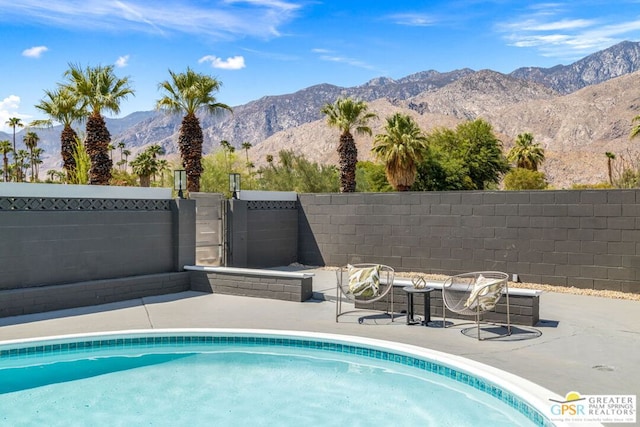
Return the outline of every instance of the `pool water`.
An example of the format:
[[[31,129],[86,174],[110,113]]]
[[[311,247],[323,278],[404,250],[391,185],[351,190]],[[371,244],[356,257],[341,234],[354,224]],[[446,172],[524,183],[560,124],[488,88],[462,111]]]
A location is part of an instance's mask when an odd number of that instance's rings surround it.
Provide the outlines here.
[[[318,351],[314,346],[266,345],[255,341],[248,345],[221,343],[216,345],[186,344],[108,346],[104,348],[45,352],[42,346],[40,354],[0,358],[0,425],[48,426],[99,425],[120,426],[141,425],[167,426],[188,425],[240,426],[307,425],[319,426],[344,424],[365,426],[387,424],[403,426],[529,426],[535,424],[530,418],[491,395],[440,374],[398,362],[395,357],[358,355],[359,351]]]

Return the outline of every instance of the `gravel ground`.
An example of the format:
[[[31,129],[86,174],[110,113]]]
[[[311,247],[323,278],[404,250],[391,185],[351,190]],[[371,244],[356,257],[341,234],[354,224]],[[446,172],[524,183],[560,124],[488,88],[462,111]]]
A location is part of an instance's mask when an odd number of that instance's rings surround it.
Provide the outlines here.
[[[620,299],[640,301],[640,294],[620,292],[621,291],[585,289],[573,287],[566,287],[532,283],[510,282],[508,287],[541,290],[547,292],[565,293],[569,294],[595,296],[616,299]],[[418,275],[423,275],[429,278],[439,280],[443,280],[448,276],[442,275],[425,275],[421,273],[415,273],[399,272],[396,274],[400,277],[412,277]]]
[[[621,291],[587,289],[572,287],[566,287],[551,285],[531,283],[513,282],[509,281],[509,287],[517,288],[541,290],[547,292],[551,292],[602,297],[607,298],[640,301],[640,294],[620,292]],[[430,274],[426,274],[418,272],[395,272],[398,277],[410,278],[416,276],[423,276],[430,279],[437,280],[443,280],[449,276],[444,275]],[[305,266],[308,268],[322,268],[335,271],[338,267],[313,267]],[[300,264],[292,264],[292,266],[305,267]]]

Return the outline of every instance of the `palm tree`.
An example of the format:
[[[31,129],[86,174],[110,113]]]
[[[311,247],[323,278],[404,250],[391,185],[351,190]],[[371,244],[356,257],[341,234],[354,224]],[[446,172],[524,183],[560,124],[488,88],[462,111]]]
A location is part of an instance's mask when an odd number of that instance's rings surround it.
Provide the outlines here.
[[[23,182],[26,175],[25,170],[30,165],[24,161],[29,158],[29,152],[25,150],[21,149],[16,153],[15,152],[16,166],[15,172],[16,176],[16,182]]]
[[[49,179],[52,183],[57,175],[58,171],[55,170],[55,169],[51,169],[47,171],[47,175]]]
[[[538,167],[545,159],[544,150],[539,144],[533,142],[534,136],[530,133],[524,133],[518,135],[513,148],[509,152],[507,156],[508,160],[515,163],[517,167],[537,171]]]
[[[28,131],[23,137],[23,141],[30,154],[29,159],[30,157],[31,175],[31,181],[34,181],[35,175],[35,163],[34,152],[40,139],[36,132]]]
[[[85,102],[92,110],[87,120],[86,129],[86,142],[87,152],[91,160],[90,178],[89,183],[95,185],[108,185],[111,177],[112,162],[107,149],[112,140],[102,115],[103,110],[118,114],[120,110],[120,103],[130,95],[135,93],[129,85],[129,77],[119,78],[114,74],[114,65],[106,66],[88,67],[84,70],[76,65],[70,65],[70,69],[65,72],[68,82],[68,88]]]
[[[249,164],[249,159],[248,152],[251,147],[252,149],[252,144],[249,142],[243,142],[242,145],[242,149],[246,150],[245,151],[246,159],[246,163]]]
[[[605,152],[605,154],[607,158],[607,162],[608,176],[610,185],[613,185],[613,163],[612,165],[613,159],[614,161],[616,157],[614,153],[610,152]]]
[[[120,151],[120,162],[122,162],[123,164],[123,150],[124,150],[126,146],[124,141],[120,141],[119,143],[118,141],[117,147]],[[120,164],[122,163],[118,163]]]
[[[235,152],[235,147],[231,145],[228,141],[224,140],[220,141],[220,143],[224,151],[225,163],[228,174],[231,170],[229,160],[229,154]]]
[[[157,164],[151,153],[148,151],[143,151],[142,153],[138,154],[134,160],[130,164],[134,173],[139,176],[140,182],[140,187],[150,187],[151,181],[151,176],[157,172]]]
[[[371,119],[377,117],[375,113],[367,112],[368,106],[364,101],[356,101],[350,98],[340,98],[333,104],[326,104],[320,111],[327,116],[327,124],[331,127],[338,128],[341,133],[338,147],[340,175],[340,192],[354,192],[356,187],[356,177],[357,149],[351,131],[354,128],[357,134],[372,134],[371,128],[367,126],[367,122]]]
[[[212,114],[223,110],[232,111],[231,107],[225,104],[217,102],[214,94],[218,92],[221,86],[221,82],[214,78],[207,75],[201,74],[187,68],[186,72],[178,73],[168,70],[172,80],[162,81],[158,86],[166,93],[157,103],[157,108],[166,110],[173,113],[185,113],[180,128],[178,143],[181,152],[182,164],[187,174],[187,192],[197,192],[200,188],[200,177],[202,173],[202,155],[203,135],[199,120],[195,113],[201,108]]]
[[[41,156],[44,151],[41,147],[37,147],[33,149],[32,156],[31,156],[35,171],[35,182],[39,181],[39,171],[40,165],[44,162],[41,158]]]
[[[24,125],[21,120],[22,119],[15,117],[7,119],[6,124],[13,128],[13,144],[14,162],[14,166],[17,175],[18,166],[18,160],[16,156],[17,152],[16,147],[16,126],[21,128],[25,126]],[[16,181],[19,181],[18,177],[16,174]]]
[[[132,154],[130,150],[126,149],[125,148],[122,152],[122,154],[124,157],[124,159],[122,160],[124,167],[125,171],[127,169],[128,161],[128,157]]]
[[[9,172],[8,153],[12,153],[13,151],[10,140],[2,140],[0,143],[0,152],[3,156],[3,178],[5,182],[9,182]]]
[[[46,113],[51,119],[63,124],[63,129],[60,136],[61,148],[61,154],[63,162],[63,169],[68,173],[76,168],[73,153],[74,147],[77,136],[76,131],[72,128],[72,124],[77,121],[81,121],[87,115],[86,108],[79,96],[65,87],[61,87],[53,91],[45,91],[45,98],[35,107]]]
[[[166,154],[165,153],[165,152],[161,145],[157,144],[154,144],[150,146],[145,150],[150,155],[156,164],[157,165],[158,164],[157,157],[157,156]],[[156,166],[156,170],[153,174],[153,180],[155,183],[156,179],[156,172],[158,172],[158,168]]]
[[[165,171],[169,171],[169,164],[167,160],[165,159],[159,159],[161,160],[157,160],[157,171],[160,175],[160,186],[164,188]]]
[[[423,159],[423,155],[426,148],[427,139],[418,125],[409,115],[397,113],[387,119],[385,129],[386,133],[376,135],[372,150],[378,158],[384,161],[387,180],[398,191],[408,191],[416,180],[417,166]]]

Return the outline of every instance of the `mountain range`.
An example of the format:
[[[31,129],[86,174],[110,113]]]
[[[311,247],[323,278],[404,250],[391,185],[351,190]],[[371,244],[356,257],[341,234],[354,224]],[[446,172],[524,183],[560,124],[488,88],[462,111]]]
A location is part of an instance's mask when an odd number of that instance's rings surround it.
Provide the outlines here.
[[[593,183],[607,180],[606,152],[616,153],[619,161],[631,162],[640,157],[640,150],[628,139],[632,119],[640,113],[640,93],[634,92],[640,85],[640,43],[625,41],[570,64],[546,68],[524,67],[507,74],[486,70],[461,69],[448,72],[423,71],[395,80],[380,76],[359,86],[345,88],[324,83],[306,88],[291,94],[265,97],[233,108],[233,114],[225,113],[213,116],[201,115],[205,154],[220,148],[220,140],[226,140],[239,149],[244,141],[254,145],[249,152],[250,159],[258,166],[265,163],[267,153],[276,156],[281,149],[291,150],[319,163],[337,162],[338,130],[328,128],[320,112],[321,106],[347,96],[366,101],[379,118],[371,123],[374,134],[382,132],[386,117],[398,111],[412,115],[425,131],[441,126],[452,127],[463,121],[482,118],[491,123],[507,151],[519,133],[528,132],[544,147],[547,160],[541,169],[555,188],[565,188],[575,183]],[[182,117],[155,111],[137,112],[120,119],[106,119],[114,144],[121,141],[135,154],[151,144],[160,144],[169,157],[177,157],[177,136]],[[59,144],[60,127],[37,130],[41,139],[39,145],[44,150],[42,170],[60,166]],[[356,136],[360,160],[372,159],[370,151],[373,138]],[[0,139],[11,139],[13,135],[0,133]]]

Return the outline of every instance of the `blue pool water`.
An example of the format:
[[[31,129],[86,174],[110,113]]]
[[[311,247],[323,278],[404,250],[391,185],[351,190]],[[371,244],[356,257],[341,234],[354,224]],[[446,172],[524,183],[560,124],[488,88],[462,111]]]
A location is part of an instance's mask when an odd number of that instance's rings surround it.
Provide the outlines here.
[[[61,340],[0,347],[0,425],[50,426],[93,425],[125,426],[136,425],[218,425],[222,426],[249,425],[263,426],[284,425],[379,425],[383,424],[433,426],[528,426],[549,424],[544,417],[516,396],[488,382],[434,362],[379,348],[370,348],[339,341],[310,339],[306,337],[217,333],[183,334],[174,333]]]

